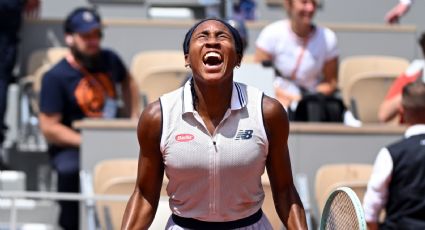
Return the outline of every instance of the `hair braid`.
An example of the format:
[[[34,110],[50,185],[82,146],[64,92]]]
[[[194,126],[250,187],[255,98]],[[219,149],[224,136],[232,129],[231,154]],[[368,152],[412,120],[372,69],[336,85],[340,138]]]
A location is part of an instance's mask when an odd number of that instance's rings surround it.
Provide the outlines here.
[[[194,80],[193,76],[192,76],[190,84],[191,86],[192,101],[194,109],[195,110],[197,110],[198,99],[195,89],[194,84]]]

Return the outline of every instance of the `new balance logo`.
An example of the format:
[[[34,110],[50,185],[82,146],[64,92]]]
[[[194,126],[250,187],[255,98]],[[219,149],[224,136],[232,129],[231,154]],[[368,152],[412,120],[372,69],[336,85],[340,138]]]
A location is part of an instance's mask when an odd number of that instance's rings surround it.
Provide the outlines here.
[[[244,140],[251,139],[252,137],[253,130],[239,130],[235,138],[235,140]]]

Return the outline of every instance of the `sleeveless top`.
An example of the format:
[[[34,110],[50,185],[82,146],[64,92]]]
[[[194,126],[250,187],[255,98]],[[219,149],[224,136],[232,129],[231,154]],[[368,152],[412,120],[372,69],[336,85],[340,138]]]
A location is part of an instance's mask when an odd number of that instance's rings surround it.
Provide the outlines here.
[[[162,113],[162,133],[160,147],[163,157],[166,175],[169,180],[167,187],[170,207],[173,213],[179,216],[206,221],[230,221],[240,219],[252,215],[261,208],[264,198],[264,194],[261,182],[261,176],[264,172],[268,151],[268,141],[264,126],[262,112],[262,101],[263,93],[257,89],[243,84],[234,82],[230,107],[212,135],[208,131],[202,119],[193,107],[190,80],[182,87],[160,97]]]
[[[387,147],[393,162],[393,168],[391,181],[388,188],[389,192],[388,201],[386,205],[386,216],[385,221],[381,227],[383,229],[425,229],[425,201],[424,197],[425,193],[425,134],[421,134],[411,136]]]

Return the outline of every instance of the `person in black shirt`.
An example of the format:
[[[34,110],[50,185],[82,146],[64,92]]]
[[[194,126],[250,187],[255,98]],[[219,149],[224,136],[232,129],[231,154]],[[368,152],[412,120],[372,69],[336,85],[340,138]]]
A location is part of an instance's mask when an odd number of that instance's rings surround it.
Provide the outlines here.
[[[64,58],[43,76],[40,97],[40,127],[49,144],[49,153],[54,168],[58,175],[58,192],[79,192],[79,147],[81,143],[81,134],[71,127],[73,122],[85,118],[100,118],[107,119],[121,116],[137,118],[139,112],[138,91],[136,86],[121,60],[113,51],[101,49],[100,44],[102,33],[101,18],[92,8],[78,8],[68,15],[65,22],[65,39],[70,51]],[[63,229],[78,229],[78,202],[60,201],[61,210],[59,223]],[[127,112],[123,114],[119,114],[120,109]],[[120,108],[121,101],[125,107]],[[118,91],[122,94],[120,99]]]

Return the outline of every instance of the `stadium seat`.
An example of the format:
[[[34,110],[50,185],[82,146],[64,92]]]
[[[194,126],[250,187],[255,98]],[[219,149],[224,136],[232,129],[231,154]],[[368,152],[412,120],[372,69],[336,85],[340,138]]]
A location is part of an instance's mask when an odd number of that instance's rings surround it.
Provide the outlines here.
[[[351,110],[357,117],[362,123],[379,123],[378,114],[378,110],[385,97],[388,90],[395,79],[397,78],[398,74],[392,73],[365,72],[354,75],[348,82],[344,91],[346,96],[350,100]]]
[[[163,94],[179,87],[183,83],[183,79],[187,78],[189,70],[185,68],[185,61],[183,52],[179,50],[158,50],[156,51],[144,51],[136,54],[133,58],[131,66],[131,72],[140,91],[141,95],[145,97],[144,106],[153,101]]]
[[[152,68],[164,67],[164,66],[168,67],[172,66],[173,67],[183,67],[184,69],[185,64],[184,55],[182,51],[178,50],[157,50],[155,51],[144,51],[140,52],[133,57],[130,70],[133,76],[136,80],[136,82],[140,82],[146,75],[150,70]]]
[[[94,192],[98,195],[126,195],[130,196],[134,190],[136,181],[138,160],[136,159],[115,159],[111,160],[107,160],[100,162],[95,166],[93,183],[94,185]],[[123,215],[128,201],[101,201],[101,200],[96,203],[97,212],[102,229],[108,229],[107,226],[111,225],[113,229],[120,229]],[[151,226],[151,229],[164,229],[164,228],[169,216],[171,215],[171,211],[168,206],[168,198],[167,200],[165,189],[167,182],[166,178],[164,178],[163,187],[162,185],[161,195],[155,219]]]
[[[376,72],[389,74],[398,75],[405,71],[409,64],[409,62],[407,59],[398,57],[390,56],[353,56],[344,58],[341,62],[338,75],[338,86],[342,93],[343,101],[347,108],[350,108],[350,99],[345,91],[348,83],[356,76],[360,73],[369,72]]]
[[[138,88],[140,92],[146,97],[146,104],[150,103],[158,99],[162,95],[166,93],[170,92],[178,88],[184,84],[185,80],[189,78],[189,73],[187,69],[182,66],[162,66],[164,67],[151,68],[145,72],[145,76],[137,82]]]
[[[63,58],[68,51],[68,48],[64,47],[48,47],[50,48],[40,49],[36,50],[32,52],[28,60],[27,69],[26,71],[29,75],[33,73],[40,67],[46,64],[53,65]]]
[[[345,186],[352,188],[356,193],[360,200],[362,201],[371,173],[372,173],[373,165],[369,164],[331,164],[327,165],[320,167],[316,174],[315,179],[315,194],[318,208],[320,216],[326,201],[331,191],[338,187]]]

